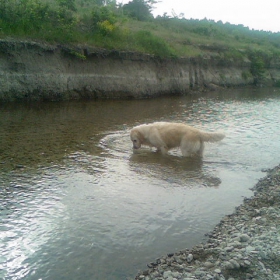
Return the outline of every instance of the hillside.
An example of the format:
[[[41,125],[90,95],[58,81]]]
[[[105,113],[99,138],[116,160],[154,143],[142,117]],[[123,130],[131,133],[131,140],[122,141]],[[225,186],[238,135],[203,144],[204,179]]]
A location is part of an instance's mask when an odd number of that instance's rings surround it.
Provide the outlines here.
[[[55,43],[85,44],[101,48],[125,51],[134,51],[152,54],[163,58],[170,57],[192,57],[218,54],[226,59],[240,59],[257,52],[263,56],[280,57],[280,33],[252,30],[242,25],[236,25],[208,20],[191,20],[175,17],[171,18],[165,15],[155,18],[151,14],[153,1],[143,0],[133,0],[128,4],[122,5],[110,0],[27,0],[23,1],[15,0],[1,0],[0,5],[0,38],[10,37],[35,39]]]

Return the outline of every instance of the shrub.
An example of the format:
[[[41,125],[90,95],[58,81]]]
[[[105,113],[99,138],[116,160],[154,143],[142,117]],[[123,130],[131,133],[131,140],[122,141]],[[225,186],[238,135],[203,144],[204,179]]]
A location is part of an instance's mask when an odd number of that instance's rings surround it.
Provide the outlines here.
[[[91,15],[93,27],[95,27],[101,22],[107,21],[111,24],[114,24],[116,21],[116,16],[113,11],[109,8],[105,6],[95,6],[92,10]]]
[[[140,21],[145,21],[153,18],[152,13],[151,14],[152,6],[148,3],[152,1],[142,0],[132,0],[123,6],[123,10],[126,15],[132,18],[136,19]]]
[[[280,80],[276,80],[274,84],[275,87],[279,87],[280,89]]]
[[[104,21],[100,22],[98,22],[98,27],[101,34],[105,36],[113,32],[115,28],[116,27],[107,20]]]
[[[262,80],[264,76],[265,68],[265,64],[263,58],[257,53],[254,54],[250,56],[251,61],[251,65],[250,70],[251,73],[254,78],[254,83],[255,85],[259,84]]]
[[[252,78],[252,75],[250,71],[243,71],[241,75],[242,75],[242,78],[246,81],[250,78]]]
[[[50,33],[54,34],[59,33],[62,39],[66,33],[71,33],[76,22],[73,12],[65,7],[60,7],[57,9],[52,8],[49,4],[44,3],[39,0],[26,0],[22,1],[12,0],[0,0],[0,16],[2,23],[1,27],[4,34],[26,35],[36,37],[43,38],[48,37]]]

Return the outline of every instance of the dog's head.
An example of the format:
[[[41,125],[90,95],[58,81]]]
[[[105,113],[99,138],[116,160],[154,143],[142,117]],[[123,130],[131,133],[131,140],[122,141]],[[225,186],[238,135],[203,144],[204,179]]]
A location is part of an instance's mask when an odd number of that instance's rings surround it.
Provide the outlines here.
[[[135,149],[139,149],[140,148],[142,143],[143,143],[143,137],[141,133],[141,132],[136,129],[132,129],[130,133],[130,137],[133,144],[133,148]]]

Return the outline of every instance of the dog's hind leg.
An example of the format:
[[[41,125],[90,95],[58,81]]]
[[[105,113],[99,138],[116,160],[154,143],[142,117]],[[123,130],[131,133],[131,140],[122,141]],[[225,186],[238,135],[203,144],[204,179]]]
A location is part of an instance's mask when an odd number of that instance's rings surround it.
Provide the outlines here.
[[[202,141],[200,141],[200,147],[198,151],[197,150],[197,155],[201,157],[203,157],[204,146],[204,142]]]
[[[190,157],[196,155],[198,155],[202,157],[203,151],[203,145],[198,141],[182,141],[181,145],[180,146],[181,151],[183,156],[186,157]]]

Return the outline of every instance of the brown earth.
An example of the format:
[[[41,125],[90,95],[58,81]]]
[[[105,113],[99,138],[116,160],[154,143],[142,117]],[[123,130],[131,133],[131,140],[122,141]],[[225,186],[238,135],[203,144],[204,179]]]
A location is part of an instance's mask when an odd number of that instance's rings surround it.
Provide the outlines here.
[[[230,86],[241,86],[253,84],[253,77],[245,77],[244,73],[249,73],[250,67],[250,61],[245,59],[241,61],[225,60],[218,55],[196,58],[159,59],[151,55],[132,52],[110,51],[84,46],[71,46],[53,45],[30,41],[17,41],[11,40],[0,40],[0,101],[33,100],[61,100],[85,98],[144,98],[174,94],[182,95],[197,91],[212,90]],[[280,79],[280,63],[274,62],[268,70],[266,74],[268,85],[271,81]]]

